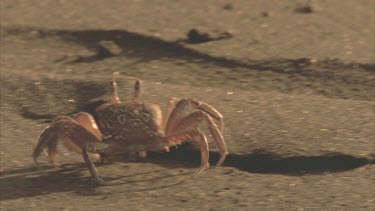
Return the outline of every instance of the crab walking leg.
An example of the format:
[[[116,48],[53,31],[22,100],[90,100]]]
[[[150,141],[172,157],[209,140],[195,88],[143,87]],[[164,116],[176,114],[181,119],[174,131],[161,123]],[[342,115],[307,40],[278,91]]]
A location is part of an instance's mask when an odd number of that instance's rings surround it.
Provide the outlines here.
[[[203,111],[207,113],[212,117],[219,121],[220,123],[219,127],[222,134],[223,132],[224,125],[223,121],[223,117],[221,113],[217,111],[214,107],[206,103],[192,99],[188,98],[190,99],[186,99],[197,109]]]
[[[204,115],[204,119],[205,119],[209,127],[209,129],[218,148],[221,156],[220,157],[215,166],[217,167],[218,166],[222,165],[222,164],[226,158],[226,157],[228,154],[226,143],[222,134],[210,116],[206,115]]]
[[[115,76],[119,74],[119,72],[113,72],[112,77],[113,93],[112,99],[111,100],[112,104],[116,105],[121,103],[121,101],[118,94],[118,87],[117,83],[116,78]]]
[[[212,127],[210,126],[209,128],[213,137],[214,140],[216,144],[219,149],[220,155],[221,155],[215,166],[217,167],[218,166],[222,165],[222,164],[226,158],[227,154],[228,156],[228,152],[227,148],[226,143],[222,134],[218,129],[217,127]]]
[[[48,150],[48,157],[50,161],[54,166],[58,166],[57,157],[57,144],[59,139],[63,139],[68,148],[78,153],[81,153],[82,149],[87,143],[92,143],[100,141],[96,136],[89,131],[72,118],[67,116],[64,116],[57,119],[49,126],[47,126],[40,136],[38,143],[34,150],[33,155],[34,160],[37,165],[37,158],[46,146]],[[96,155],[97,157],[100,155]]]
[[[92,176],[95,181],[102,185],[112,185],[108,182],[107,182],[99,177],[98,171],[89,155],[91,155],[88,153],[96,153],[100,154],[104,156],[136,152],[144,152],[141,150],[147,149],[154,150],[158,150],[162,149],[165,145],[163,145],[167,143],[160,143],[160,145],[154,145],[154,143],[153,142],[151,146],[143,145],[127,146],[129,147],[125,148],[124,147],[123,143],[117,144],[109,144],[102,142],[91,142],[85,145],[82,149],[82,155]]]
[[[163,128],[166,128],[167,123],[170,117],[171,113],[175,108],[178,100],[180,99],[177,98],[171,98],[168,102],[167,109],[163,117]]]
[[[184,99],[182,99],[177,102],[173,102],[175,105],[169,116],[169,117],[166,123],[165,129],[165,133],[167,134],[171,134],[175,129],[175,127],[181,119],[185,116],[187,112],[186,112],[189,105],[189,104],[188,100]]]
[[[185,142],[192,139],[193,137],[197,137],[197,135],[200,139],[201,163],[201,164],[199,168],[195,171],[194,175],[198,174],[205,170],[205,169],[209,168],[209,148],[207,139],[205,135],[200,131],[196,129],[193,130],[187,131],[172,135],[166,137],[168,146],[174,146],[183,142]]]
[[[222,134],[224,125],[223,121],[223,117],[215,108],[208,104],[192,99],[182,99],[177,102],[173,104],[175,104],[174,108],[170,114],[165,127],[165,130],[167,134],[175,130],[177,124],[187,113],[187,109],[189,105],[190,105],[197,109],[206,113],[210,116],[218,121],[219,121],[219,127]]]
[[[187,116],[180,121],[178,125],[174,126],[176,128],[174,132],[179,132],[182,130],[186,130],[186,128],[193,129],[193,128],[197,128],[202,121],[205,121],[208,127],[219,150],[221,155],[219,160],[216,165],[216,166],[220,166],[224,161],[228,153],[227,147],[222,134],[213,120],[211,116],[206,113],[202,111],[196,111]]]
[[[108,185],[110,184],[99,177],[98,172],[88,153],[90,152],[93,153],[101,153],[110,145],[101,142],[97,142],[95,143],[90,143],[86,145],[86,146],[82,148],[82,155],[92,176],[95,180],[97,182],[102,185]]]
[[[178,98],[171,98],[168,102],[167,109],[162,118],[162,127],[164,131],[166,131],[165,129],[170,118],[171,112],[175,109],[176,105],[179,100]],[[169,147],[165,147],[165,151],[169,152],[170,151]]]
[[[198,134],[201,140],[200,148],[201,154],[201,165],[199,169],[193,174],[196,175],[200,173],[204,170],[209,168],[209,151],[208,142],[206,137],[202,132],[198,131]]]

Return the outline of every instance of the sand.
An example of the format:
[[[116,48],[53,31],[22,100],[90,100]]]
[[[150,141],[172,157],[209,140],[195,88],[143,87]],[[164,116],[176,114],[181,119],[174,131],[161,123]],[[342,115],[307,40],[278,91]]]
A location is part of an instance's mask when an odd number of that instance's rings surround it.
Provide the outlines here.
[[[3,0],[1,5],[1,143],[0,206],[2,210],[226,210],[374,210],[374,183],[375,132],[374,103],[375,93],[374,48],[374,2],[369,0],[261,1],[161,1],[157,3],[148,1],[103,1],[99,0],[63,1],[21,1]],[[147,159],[131,160],[125,155],[111,163],[98,166],[100,175],[107,180],[115,179],[121,183],[115,186],[100,186],[92,180],[81,156],[70,151],[63,145],[59,146],[59,159],[63,167],[54,169],[42,155],[39,159],[42,168],[36,169],[31,156],[41,131],[56,117],[82,111],[93,112],[92,99],[108,99],[111,92],[111,72],[120,72],[117,78],[120,89],[120,98],[130,100],[135,77],[142,80],[144,102],[158,103],[164,108],[171,97],[198,99],[212,105],[224,115],[224,136],[230,153],[222,167],[210,169],[191,179],[186,180],[199,165],[200,157],[198,142],[187,143],[166,153],[152,152]],[[212,167],[219,154],[209,135]],[[198,32],[192,37],[191,30]]]

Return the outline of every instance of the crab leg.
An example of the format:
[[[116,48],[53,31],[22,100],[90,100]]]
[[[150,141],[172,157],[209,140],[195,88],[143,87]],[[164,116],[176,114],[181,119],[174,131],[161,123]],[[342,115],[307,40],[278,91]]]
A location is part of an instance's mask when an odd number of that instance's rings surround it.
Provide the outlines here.
[[[37,145],[34,150],[33,155],[34,160],[36,164],[38,164],[37,159],[46,146],[48,150],[48,157],[50,161],[54,166],[58,166],[57,157],[57,144],[59,139],[63,139],[64,143],[68,146],[68,148],[78,153],[81,153],[83,147],[88,143],[92,143],[100,141],[101,134],[98,130],[94,133],[96,124],[92,125],[91,119],[91,115],[84,113],[79,113],[71,117],[67,116],[60,117],[53,121],[51,125],[46,127],[41,134]],[[92,155],[98,159],[100,155]]]
[[[166,123],[165,129],[165,133],[167,134],[171,134],[175,129],[175,128],[180,120],[186,115],[189,104],[188,100],[184,99],[182,99],[176,102],[172,102],[172,107],[174,103],[175,105],[173,109],[170,113],[169,117]]]
[[[98,153],[104,155],[111,155],[121,153],[134,151],[138,152],[144,150],[156,151],[161,149],[166,146],[174,146],[183,142],[193,140],[191,139],[198,136],[200,138],[201,158],[201,164],[199,168],[195,171],[194,175],[201,173],[205,169],[209,168],[209,148],[207,139],[205,135],[200,131],[196,129],[193,129],[165,137],[161,143],[157,144],[147,145],[129,146],[127,150],[120,146],[115,144],[111,145],[101,142],[89,143],[82,148],[82,154],[91,174],[95,181],[102,185],[111,185],[111,183],[107,182],[101,178],[99,176],[97,169],[91,159],[88,153]]]
[[[56,126],[52,125],[53,126],[48,126],[44,129],[39,137],[39,140],[37,145],[34,150],[33,154],[33,158],[36,165],[38,165],[37,158],[41,153],[42,152],[47,155],[50,161],[54,166],[58,166],[58,164],[56,160],[57,148],[58,134],[53,131],[56,131]],[[45,146],[49,147],[48,148],[48,153],[44,150]]]
[[[91,174],[95,181],[102,185],[114,185],[99,177],[98,171],[89,155],[91,155],[89,153],[96,153],[104,156],[109,155],[113,155],[127,153],[134,153],[147,152],[143,150],[159,150],[163,148],[166,144],[166,143],[160,143],[160,145],[155,145],[153,142],[152,145],[131,145],[124,147],[123,143],[119,144],[108,144],[101,142],[91,142],[85,145],[82,149],[82,155],[88,167]],[[175,145],[175,142],[170,144]]]
[[[95,143],[90,143],[86,145],[86,146],[82,148],[82,155],[92,176],[95,180],[97,182],[102,185],[108,185],[110,184],[99,177],[98,172],[88,153],[104,153],[105,149],[110,145],[101,142],[97,142]]]
[[[168,122],[170,116],[172,112],[175,108],[178,100],[180,99],[176,98],[171,98],[168,102],[167,109],[163,117],[163,128],[166,128],[166,126]]]
[[[214,124],[210,125],[209,127],[210,131],[213,136],[213,138],[219,150],[221,156],[220,157],[215,166],[217,167],[218,166],[222,165],[225,159],[228,154],[228,152],[227,148],[226,143],[222,134]],[[211,122],[213,123],[213,121]],[[210,122],[209,124],[211,124]]]
[[[208,142],[206,137],[202,132],[198,131],[198,134],[201,140],[200,148],[201,154],[201,165],[199,169],[195,172],[195,175],[200,173],[204,170],[209,168],[209,149]]]
[[[210,105],[206,103],[202,102],[192,99],[182,99],[177,102],[173,102],[172,106],[175,105],[173,109],[170,113],[169,118],[166,120],[167,122],[165,126],[165,130],[167,134],[175,129],[176,123],[178,123],[180,119],[186,115],[186,112],[189,105],[191,105],[195,108],[206,113],[213,118],[219,121],[219,127],[222,134],[224,125],[223,122],[223,117],[215,108]]]
[[[83,112],[79,112],[79,113],[71,115],[72,118],[76,121],[82,126],[94,135],[96,136],[96,137],[99,141],[102,140],[102,135],[93,117],[89,113]]]
[[[205,169],[209,168],[209,148],[207,139],[205,135],[200,131],[196,129],[172,135],[166,137],[168,147],[169,146],[174,146],[183,142],[191,140],[192,138],[197,136],[200,138],[201,164],[199,168],[195,171],[194,175],[201,173]]]
[[[219,121],[220,123],[219,127],[222,134],[223,132],[223,128],[224,126],[223,121],[223,117],[221,113],[217,111],[214,107],[206,103],[192,99],[188,98],[190,99],[187,99],[193,106],[199,110],[201,110],[207,113],[212,117]]]
[[[222,134],[213,120],[211,116],[206,113],[202,111],[197,111],[192,113],[184,118],[180,120],[180,122],[176,125],[173,127],[175,128],[173,134],[178,133],[183,130],[197,128],[202,121],[205,121],[208,127],[219,150],[221,155],[220,158],[217,163],[216,166],[220,166],[224,161],[228,153],[227,147]]]

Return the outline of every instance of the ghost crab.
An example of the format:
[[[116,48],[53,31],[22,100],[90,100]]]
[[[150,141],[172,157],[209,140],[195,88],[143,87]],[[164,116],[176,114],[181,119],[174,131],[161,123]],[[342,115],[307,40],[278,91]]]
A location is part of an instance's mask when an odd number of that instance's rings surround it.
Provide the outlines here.
[[[163,115],[160,107],[156,104],[140,102],[141,85],[138,79],[135,84],[133,100],[122,103],[119,98],[117,84],[114,73],[112,78],[113,94],[110,101],[100,106],[96,110],[96,120],[91,114],[83,112],[68,116],[62,116],[57,118],[48,126],[43,131],[39,137],[38,143],[34,150],[33,157],[37,165],[37,158],[43,151],[54,166],[58,165],[56,158],[57,152],[57,143],[60,138],[65,142],[69,149],[82,154],[92,176],[97,183],[104,185],[108,185],[108,183],[99,177],[97,170],[91,158],[98,159],[125,153],[133,154],[135,153],[144,157],[147,151],[156,151],[169,150],[170,147],[192,140],[197,137],[200,143],[201,157],[201,165],[193,175],[198,174],[209,167],[209,149],[207,139],[205,135],[198,127],[205,122],[218,148],[221,155],[216,166],[222,165],[228,153],[225,141],[222,134],[223,130],[223,117],[215,108],[208,104],[192,99],[177,99],[173,98],[169,101],[167,112]],[[193,107],[196,111],[188,113],[188,107]],[[219,127],[214,121],[220,122]]]

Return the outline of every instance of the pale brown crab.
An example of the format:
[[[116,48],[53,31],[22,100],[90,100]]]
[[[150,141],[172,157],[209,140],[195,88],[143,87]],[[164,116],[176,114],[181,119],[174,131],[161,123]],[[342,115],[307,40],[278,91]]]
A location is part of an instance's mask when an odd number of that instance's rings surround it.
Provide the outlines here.
[[[91,158],[107,157],[127,153],[131,154],[137,153],[141,156],[146,156],[146,151],[156,151],[167,150],[172,146],[188,141],[193,141],[196,136],[200,142],[201,150],[201,164],[198,170],[194,174],[198,174],[209,167],[209,149],[206,136],[199,129],[200,123],[206,123],[215,143],[219,150],[221,156],[216,165],[217,166],[221,165],[225,159],[228,152],[222,133],[223,129],[223,117],[216,109],[205,103],[192,99],[182,99],[178,100],[174,98],[170,100],[167,112],[163,115],[161,109],[157,104],[145,103],[139,101],[140,93],[140,81],[136,80],[134,98],[129,102],[122,103],[118,96],[117,85],[114,72],[112,82],[114,90],[112,98],[110,102],[102,105],[96,109],[96,120],[90,113],[82,112],[72,115],[59,117],[43,130],[33,154],[35,163],[37,164],[37,157],[43,152],[47,155],[51,163],[56,166],[57,143],[60,138],[67,144],[68,148],[82,154],[93,178],[99,183],[104,185],[109,184],[99,177]],[[195,108],[194,112],[187,113],[189,106]],[[219,128],[215,122],[214,119],[220,123]],[[44,149],[47,148],[48,152]]]

